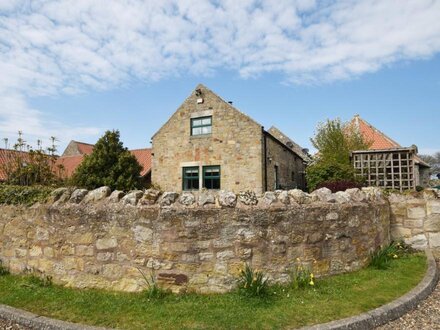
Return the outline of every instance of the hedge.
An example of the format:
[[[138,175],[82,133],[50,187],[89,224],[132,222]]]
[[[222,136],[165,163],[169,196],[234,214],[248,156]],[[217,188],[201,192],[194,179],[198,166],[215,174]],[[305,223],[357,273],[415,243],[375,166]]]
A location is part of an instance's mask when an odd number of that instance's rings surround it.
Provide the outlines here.
[[[51,187],[39,186],[20,186],[12,185],[0,184],[0,204],[23,205],[30,206],[37,202],[45,202],[51,193],[55,189]]]

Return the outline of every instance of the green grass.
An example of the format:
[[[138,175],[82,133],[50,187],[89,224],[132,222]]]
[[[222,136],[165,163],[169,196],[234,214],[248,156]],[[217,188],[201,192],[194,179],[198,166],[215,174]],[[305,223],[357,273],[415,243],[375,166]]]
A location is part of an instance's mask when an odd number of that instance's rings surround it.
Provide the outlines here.
[[[423,277],[426,270],[426,258],[422,253],[393,260],[389,268],[385,270],[367,268],[355,273],[341,275],[316,280],[316,285],[312,288],[293,290],[281,287],[270,287],[271,295],[266,298],[253,298],[245,297],[235,292],[222,295],[199,295],[195,294],[175,295],[168,295],[160,299],[149,299],[146,294],[113,293],[99,290],[81,290],[69,289],[57,286],[42,287],[29,282],[29,277],[8,275],[0,276],[0,303],[27,310],[42,315],[74,322],[126,329],[276,329],[296,327],[325,322],[354,315],[372,309],[389,302],[401,296],[417,285]]]

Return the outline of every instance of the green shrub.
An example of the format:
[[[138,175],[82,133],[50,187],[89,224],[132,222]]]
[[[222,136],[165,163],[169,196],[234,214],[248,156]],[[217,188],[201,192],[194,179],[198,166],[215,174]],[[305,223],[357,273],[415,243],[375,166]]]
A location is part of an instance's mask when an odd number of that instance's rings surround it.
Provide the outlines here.
[[[159,299],[163,298],[169,294],[170,294],[170,291],[162,288],[157,284],[156,277],[154,273],[155,272],[150,273],[149,279],[142,270],[138,268],[138,270],[141,274],[144,280],[147,287],[145,291],[146,297],[149,299]]]
[[[0,276],[8,275],[10,273],[8,268],[4,266],[2,260],[0,260]]]
[[[360,185],[361,183],[360,179],[355,176],[355,170],[351,164],[346,164],[335,162],[337,161],[330,160],[326,161],[319,161],[314,164],[310,165],[306,170],[306,176],[309,189],[311,191],[315,190],[319,185],[328,182],[336,182],[343,181],[358,182]]]
[[[113,190],[121,190],[128,191],[137,188],[141,188],[140,175],[142,167],[137,160],[123,144],[120,140],[120,135],[119,131],[107,131],[97,142],[94,147],[93,151],[90,155],[86,155],[82,163],[78,166],[71,179],[72,185],[88,189],[94,189],[103,186],[108,186]]]
[[[30,206],[37,202],[42,203],[46,201],[50,194],[54,189],[50,187],[38,186],[16,186],[12,185],[0,184],[0,204],[25,205]]]
[[[399,258],[399,247],[400,243],[391,242],[391,244],[387,246],[379,248],[379,249],[371,254],[370,261],[370,265],[368,266],[378,269],[386,269],[390,267],[390,264],[393,259],[395,259]]]
[[[327,182],[349,181],[355,183],[360,181],[355,175],[355,171],[350,159],[350,152],[354,150],[367,150],[372,141],[366,141],[357,128],[350,122],[344,123],[339,119],[334,119],[318,124],[315,134],[311,141],[313,145],[318,151],[314,164],[310,165],[306,171],[307,182],[310,191],[315,190],[320,183]]]
[[[356,188],[362,188],[362,184],[357,181],[341,180],[339,181],[326,181],[319,184],[316,188],[316,189],[323,188],[325,188],[324,187],[329,189],[334,193],[341,191],[346,191],[347,189]]]
[[[290,287],[296,290],[297,289],[303,288],[310,287],[315,285],[314,279],[314,275],[311,271],[309,267],[306,267],[302,264],[300,259],[297,259],[297,263],[293,266],[293,268],[290,273]]]
[[[238,283],[239,292],[246,296],[255,297],[259,297],[266,296],[268,293],[269,283],[268,279],[263,272],[254,270],[246,263],[245,269],[241,271]]]

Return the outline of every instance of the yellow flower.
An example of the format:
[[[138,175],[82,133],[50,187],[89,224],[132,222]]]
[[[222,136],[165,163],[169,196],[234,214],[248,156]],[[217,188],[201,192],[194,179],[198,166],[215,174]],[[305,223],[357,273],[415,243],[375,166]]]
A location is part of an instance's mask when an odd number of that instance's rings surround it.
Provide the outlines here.
[[[314,286],[314,282],[312,278],[309,283],[309,285]]]
[[[397,259],[398,257],[395,253],[393,256],[394,259]]]
[[[312,279],[314,278],[314,274],[312,272],[310,275],[311,280]]]

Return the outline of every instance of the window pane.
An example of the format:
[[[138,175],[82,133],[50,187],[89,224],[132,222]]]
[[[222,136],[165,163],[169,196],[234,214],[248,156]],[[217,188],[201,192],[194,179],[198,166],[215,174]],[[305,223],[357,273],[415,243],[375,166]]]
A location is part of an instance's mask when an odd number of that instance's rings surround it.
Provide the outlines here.
[[[183,168],[183,189],[186,190],[190,190],[199,189],[199,169],[196,167],[190,167],[186,168]]]
[[[203,168],[203,187],[207,189],[220,189],[220,167],[218,166],[208,166]]]
[[[199,119],[195,119],[192,121],[192,125],[195,126],[200,126],[202,122],[203,121]]]
[[[207,127],[202,127],[202,133],[200,134],[210,134],[211,132],[211,126],[205,126]]]
[[[211,117],[207,118],[202,119],[202,125],[211,125]]]
[[[198,135],[203,134],[200,132],[202,132],[200,127],[196,127],[198,128],[193,128],[192,131],[192,135]]]
[[[198,189],[199,187],[199,182],[198,178],[196,179],[190,179],[191,185],[191,189]]]
[[[211,179],[205,179],[204,182],[204,187],[207,189],[212,189]]]

